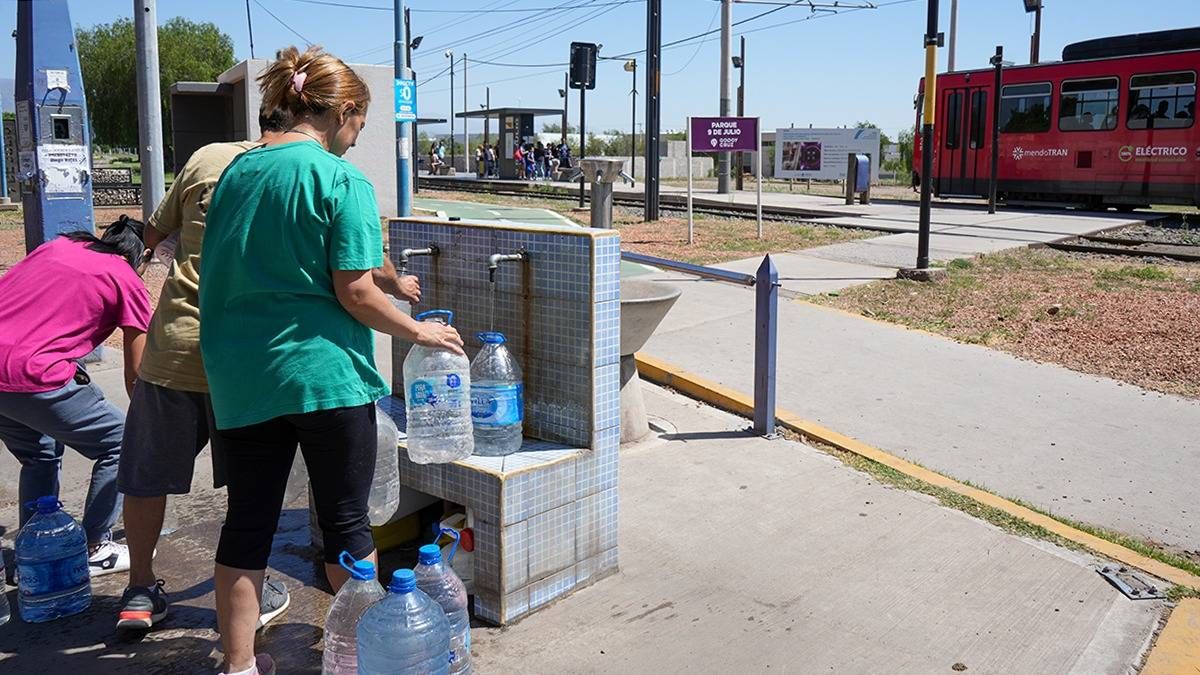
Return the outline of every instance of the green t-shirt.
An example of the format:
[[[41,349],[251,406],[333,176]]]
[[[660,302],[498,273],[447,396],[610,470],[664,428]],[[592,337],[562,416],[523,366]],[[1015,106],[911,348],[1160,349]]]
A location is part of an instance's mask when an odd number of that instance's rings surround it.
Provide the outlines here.
[[[355,320],[336,300],[332,279],[332,270],[367,270],[382,266],[382,237],[373,186],[355,167],[309,140],[265,147],[240,154],[226,169],[215,188],[208,211],[200,277],[201,349],[218,429],[244,427],[285,415],[366,404],[388,394],[390,389],[375,368],[372,330]]]

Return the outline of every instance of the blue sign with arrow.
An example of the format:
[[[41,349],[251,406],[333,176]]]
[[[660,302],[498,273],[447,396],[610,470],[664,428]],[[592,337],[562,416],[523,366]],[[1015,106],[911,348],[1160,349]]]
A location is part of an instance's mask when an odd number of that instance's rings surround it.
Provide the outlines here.
[[[415,122],[417,118],[416,84],[414,79],[406,79],[396,78],[394,84],[395,122]]]

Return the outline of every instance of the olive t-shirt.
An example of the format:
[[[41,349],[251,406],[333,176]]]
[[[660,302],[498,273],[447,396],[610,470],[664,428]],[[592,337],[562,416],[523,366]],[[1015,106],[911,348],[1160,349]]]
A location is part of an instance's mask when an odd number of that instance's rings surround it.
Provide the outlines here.
[[[358,169],[309,140],[263,147],[242,153],[226,169],[214,191],[208,213],[200,280],[201,349],[218,429],[244,427],[282,416],[366,404],[389,394],[388,386],[375,368],[372,331],[348,314],[335,297],[332,275],[333,270],[368,270],[382,266],[382,237],[373,186]]]
[[[225,168],[241,153],[256,146],[252,141],[207,144],[192,155],[149,220],[149,225],[164,235],[179,234],[170,269],[148,332],[146,346],[138,377],[153,384],[176,390],[206,392],[208,388],[200,352],[198,294],[200,258],[207,210],[213,189]]]

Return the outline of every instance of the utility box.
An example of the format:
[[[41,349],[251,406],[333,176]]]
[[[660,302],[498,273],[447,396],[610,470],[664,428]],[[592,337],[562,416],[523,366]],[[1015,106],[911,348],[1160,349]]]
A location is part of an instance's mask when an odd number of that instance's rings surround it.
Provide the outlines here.
[[[861,204],[870,204],[870,197],[871,175],[872,168],[870,155],[861,153],[849,153],[847,167],[847,174],[845,182],[846,190],[846,204],[853,204],[857,193]]]

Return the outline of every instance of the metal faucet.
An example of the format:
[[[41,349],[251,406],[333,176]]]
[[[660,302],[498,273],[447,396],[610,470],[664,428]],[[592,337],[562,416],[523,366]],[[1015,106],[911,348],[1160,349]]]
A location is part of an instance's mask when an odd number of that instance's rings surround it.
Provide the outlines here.
[[[400,276],[406,276],[409,258],[413,256],[434,256],[438,255],[440,251],[438,246],[431,242],[427,247],[418,249],[412,248],[406,248],[401,251],[400,256],[400,264],[398,274]]]
[[[499,267],[499,264],[503,262],[522,262],[527,261],[529,257],[526,251],[522,250],[516,253],[508,254],[495,253],[489,256],[488,261],[489,282],[494,283],[495,279],[495,275]]]

